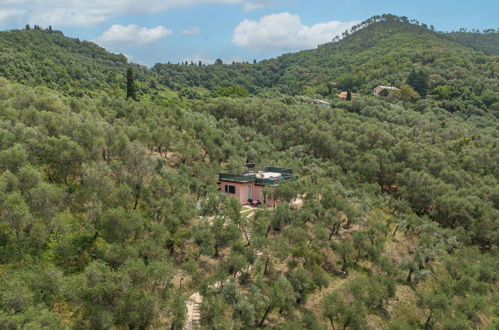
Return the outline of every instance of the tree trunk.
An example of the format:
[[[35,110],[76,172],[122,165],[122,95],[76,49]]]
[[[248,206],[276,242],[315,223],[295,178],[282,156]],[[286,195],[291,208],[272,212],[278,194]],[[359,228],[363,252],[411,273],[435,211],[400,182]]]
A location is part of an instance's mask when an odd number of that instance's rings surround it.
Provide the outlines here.
[[[348,263],[347,258],[346,256],[342,256],[342,260],[343,262],[341,271],[342,271],[346,274],[348,274]]]
[[[137,191],[135,196],[135,200],[133,210],[136,210],[138,205],[138,202],[140,198],[141,190],[141,186],[139,186],[141,185],[137,186]]]
[[[335,330],[334,321],[333,323],[333,319],[331,316],[329,319],[333,330]]]
[[[424,328],[429,329],[433,328],[430,326],[430,322],[432,317],[432,313],[430,310],[430,313],[425,323]]]
[[[330,242],[332,239],[332,237],[335,233],[335,228],[333,225],[333,228],[332,228],[328,238]]]
[[[271,258],[267,256],[265,263],[263,275],[265,275],[263,276],[267,275],[268,267],[270,259]]]
[[[241,227],[243,231],[245,238],[246,239],[248,243],[247,242],[247,246],[250,246],[251,244],[250,240],[247,233],[246,229],[241,225]]]
[[[270,305],[266,310],[262,318],[258,324],[258,327],[262,327],[266,319],[272,308],[271,307]]]
[[[392,234],[392,237],[394,237],[400,226],[398,224]]]
[[[415,270],[411,269],[410,268],[407,279],[405,280],[409,283],[411,283],[413,271]]]
[[[214,249],[215,249],[215,253],[214,257],[216,258],[219,258],[219,248],[218,244],[219,243],[215,244]]]
[[[268,228],[265,235],[265,238],[268,238],[268,234],[270,233],[271,227],[272,226],[268,226]]]

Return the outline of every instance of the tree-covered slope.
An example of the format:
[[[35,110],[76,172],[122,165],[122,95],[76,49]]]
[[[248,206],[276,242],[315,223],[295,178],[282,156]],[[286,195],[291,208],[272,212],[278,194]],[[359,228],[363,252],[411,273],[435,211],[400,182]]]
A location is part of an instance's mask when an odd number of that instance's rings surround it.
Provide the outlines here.
[[[463,31],[455,32],[451,32],[446,34],[450,39],[472,48],[476,50],[481,51],[488,55],[499,56],[499,31],[491,30],[486,30],[483,32],[467,32]]]
[[[465,46],[466,42],[451,40],[451,34],[437,33],[404,17],[382,15],[368,19],[344,34],[343,39],[321,45],[316,49],[283,55],[277,58],[253,64],[246,63],[203,65],[156,64],[151,70],[135,64],[134,70],[138,80],[139,95],[159,95],[163,88],[158,82],[177,91],[187,98],[200,98],[199,92],[190,87],[201,87],[216,95],[228,95],[234,91],[223,88],[234,88],[240,96],[245,94],[244,88],[253,95],[272,89],[288,94],[320,95],[333,97],[338,91],[349,90],[371,95],[373,86],[382,85],[403,86],[412,70],[421,70],[429,77],[427,89],[428,93],[443,101],[444,107],[451,111],[457,111],[461,109],[454,101],[468,101],[481,110],[496,109],[494,92],[498,89],[498,77],[499,66],[497,57],[489,56]],[[60,90],[71,95],[93,94],[102,92],[119,93],[125,89],[127,60],[124,56],[111,54],[93,43],[65,37],[58,31],[38,29],[0,32],[0,75],[12,80],[34,86],[41,85]],[[479,38],[481,44],[497,47],[497,33],[489,33]]]
[[[0,76],[31,86],[46,86],[53,89],[57,89],[72,95],[81,95],[105,90],[124,89],[126,82],[127,58],[122,55],[111,54],[94,43],[66,37],[59,31],[51,30],[32,29],[28,30],[14,30],[0,32]],[[146,82],[150,73],[145,67],[135,65],[134,68],[139,79]]]
[[[198,66],[157,65],[153,72],[137,67],[143,88],[158,73],[165,84],[179,90],[178,96],[151,95],[135,101],[111,90],[125,86],[126,61],[95,46],[41,30],[1,32],[2,58],[18,53],[19,61],[2,66],[18,84],[0,78],[0,329],[183,329],[189,326],[189,297],[198,297],[199,327],[209,329],[465,329],[496,329],[499,323],[497,316],[499,210],[498,119],[490,110],[497,109],[497,58],[483,55],[402,18],[383,16],[364,22],[367,26],[339,41],[257,64]],[[265,189],[279,201],[277,208],[242,209],[238,201],[218,191],[217,180],[219,171],[242,171],[249,158],[259,164],[293,168],[299,179]],[[368,95],[375,84],[408,83],[430,95],[405,94],[380,98]],[[332,108],[312,105],[309,98],[277,92],[333,95],[340,87],[362,93],[350,102],[331,97]],[[98,93],[96,88],[111,89],[110,93]],[[259,96],[248,95],[242,86]]]
[[[436,98],[461,101],[472,100],[478,107],[487,108],[492,104],[484,104],[475,100],[487,94],[498,90],[498,75],[499,69],[498,58],[485,55],[461,44],[450,40],[446,35],[432,31],[425,26],[412,23],[405,18],[388,15],[374,17],[353,28],[352,32],[346,32],[341,40],[321,45],[316,49],[288,54],[256,64],[213,65],[209,66],[158,64],[153,68],[161,77],[161,81],[172,88],[179,89],[189,86],[201,86],[212,90],[233,85],[241,85],[253,94],[268,88],[274,88],[283,93],[331,96],[343,90],[357,91],[363,94],[372,94],[372,89],[379,85],[389,85],[400,87],[405,84],[411,72],[415,70],[424,72],[429,78],[425,93],[434,94]],[[451,111],[456,111],[455,105],[447,102],[446,106]]]
[[[176,106],[162,106],[105,95],[90,97],[67,97],[43,87],[31,88],[1,80],[0,85],[0,284],[0,328],[101,329],[115,328],[184,329],[188,297],[195,293],[204,297],[199,307],[201,327],[215,329],[254,329],[264,327],[291,329],[368,328],[412,329],[443,328],[492,328],[496,327],[498,200],[497,191],[497,121],[491,115],[463,117],[431,106],[415,111],[372,97],[335,102],[333,109],[311,106],[304,97],[243,98],[239,99],[219,98]],[[222,170],[239,170],[249,156],[259,164],[292,167],[300,179],[281,185],[272,192],[280,202],[276,209],[256,209],[242,212],[238,201],[217,192],[217,173]]]
[[[431,75],[430,89],[442,83],[460,84],[478,79],[497,87],[497,75],[494,71],[497,67],[497,59],[484,56],[468,48],[445,39],[440,34],[418,25],[406,22],[401,18],[390,17],[380,21],[367,22],[365,27],[346,36],[340,41],[319,46],[318,49],[280,56],[276,61],[286,72],[280,79],[281,84],[291,84],[295,75],[303,70],[302,79],[298,79],[303,87],[324,85],[330,82],[335,82],[343,89],[349,88],[369,94],[374,86],[381,85],[392,85],[400,87],[414,68],[421,68]]]

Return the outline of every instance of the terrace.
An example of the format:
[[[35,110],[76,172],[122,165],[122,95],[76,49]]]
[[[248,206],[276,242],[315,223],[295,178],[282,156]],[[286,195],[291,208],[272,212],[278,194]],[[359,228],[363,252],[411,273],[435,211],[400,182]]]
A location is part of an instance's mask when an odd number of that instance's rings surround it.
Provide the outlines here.
[[[223,173],[219,173],[220,192],[224,192],[228,195],[238,198],[242,205],[259,205],[260,203],[264,203],[269,206],[274,206],[276,201],[272,197],[265,193],[264,188],[277,186],[280,182],[297,179],[293,174],[293,170],[288,168],[270,167],[265,167],[261,170],[256,170],[253,164],[248,164],[248,169],[245,174]]]
[[[296,179],[296,176],[293,175],[293,170],[288,168],[269,167],[265,167],[264,169],[259,171],[251,170],[244,174],[220,173],[219,178],[220,181],[227,181],[241,183],[250,183],[254,182],[256,184],[265,186],[274,185],[278,184],[279,181]]]

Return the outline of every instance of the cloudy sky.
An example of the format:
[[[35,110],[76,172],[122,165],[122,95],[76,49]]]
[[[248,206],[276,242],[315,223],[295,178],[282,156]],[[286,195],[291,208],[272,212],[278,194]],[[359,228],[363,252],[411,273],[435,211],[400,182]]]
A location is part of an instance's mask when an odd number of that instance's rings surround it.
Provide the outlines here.
[[[329,41],[354,24],[374,15],[389,13],[416,19],[443,31],[457,30],[461,27],[473,29],[498,28],[499,0],[476,0],[472,1],[450,0],[379,0],[375,1],[357,0],[0,0],[0,30],[22,28],[28,23],[62,30],[66,35],[96,42],[110,51],[125,54],[135,62],[150,65],[158,62],[201,61],[209,63],[220,57],[226,62],[259,60],[302,49],[314,48],[319,44]]]

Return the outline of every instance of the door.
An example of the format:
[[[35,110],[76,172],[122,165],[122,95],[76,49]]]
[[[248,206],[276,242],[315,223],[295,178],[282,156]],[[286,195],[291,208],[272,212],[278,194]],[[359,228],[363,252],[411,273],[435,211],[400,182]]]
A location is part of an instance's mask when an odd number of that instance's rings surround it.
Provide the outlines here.
[[[250,200],[248,199],[253,199],[253,185],[248,185],[248,198],[246,199]]]

